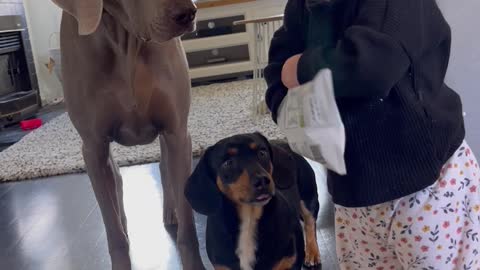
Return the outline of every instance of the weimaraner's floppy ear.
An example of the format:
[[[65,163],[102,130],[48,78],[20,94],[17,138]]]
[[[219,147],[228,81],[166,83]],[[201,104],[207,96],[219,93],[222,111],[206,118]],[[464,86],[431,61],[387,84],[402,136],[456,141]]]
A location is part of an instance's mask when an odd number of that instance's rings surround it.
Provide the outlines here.
[[[78,31],[80,35],[87,35],[91,34],[95,32],[100,22],[103,10],[103,0],[51,0],[56,4],[65,11],[73,16],[77,20],[79,28]]]
[[[287,189],[291,187],[295,182],[297,175],[297,171],[296,162],[294,156],[285,149],[279,144],[275,142],[271,142],[259,132],[256,132],[255,135],[258,136],[265,141],[269,148],[272,163],[273,167],[273,177],[276,187],[280,189]]]
[[[195,211],[204,215],[212,215],[220,208],[222,199],[220,192],[216,184],[216,174],[209,165],[209,156],[213,152],[212,147],[207,149],[191,176],[189,178],[186,184],[184,193],[187,200]]]

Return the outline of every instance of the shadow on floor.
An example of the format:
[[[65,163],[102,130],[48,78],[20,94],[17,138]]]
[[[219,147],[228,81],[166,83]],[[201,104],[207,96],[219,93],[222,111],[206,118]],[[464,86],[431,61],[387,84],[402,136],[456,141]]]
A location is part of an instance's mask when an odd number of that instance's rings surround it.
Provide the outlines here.
[[[111,269],[106,237],[100,212],[88,179],[85,174],[55,177],[34,181],[0,184],[0,269],[25,270],[103,270]],[[163,225],[162,218],[162,191],[158,163],[139,166],[121,168],[124,181],[124,198],[131,243],[131,255],[136,270],[173,270],[180,269],[178,255],[171,237]],[[323,262],[323,270],[337,269],[335,255],[332,206],[323,179],[323,172],[317,165],[315,169],[317,175],[321,207],[318,223],[318,238],[321,249]],[[204,262],[209,266],[205,250],[205,240],[204,236],[206,217],[196,215],[196,223]]]

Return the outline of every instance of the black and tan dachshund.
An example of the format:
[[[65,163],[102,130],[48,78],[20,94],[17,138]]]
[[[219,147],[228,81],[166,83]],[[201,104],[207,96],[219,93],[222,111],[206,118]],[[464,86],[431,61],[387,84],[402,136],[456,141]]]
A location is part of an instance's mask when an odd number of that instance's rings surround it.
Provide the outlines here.
[[[303,264],[308,267],[320,267],[320,255],[316,239],[316,220],[319,209],[318,197],[314,171],[304,158],[292,152],[286,143],[270,142],[260,133],[238,135],[224,139],[207,149],[186,185],[185,194],[193,209],[200,213],[208,216],[206,234],[207,254],[216,270],[278,270],[301,269]],[[304,226],[302,230],[301,220]]]

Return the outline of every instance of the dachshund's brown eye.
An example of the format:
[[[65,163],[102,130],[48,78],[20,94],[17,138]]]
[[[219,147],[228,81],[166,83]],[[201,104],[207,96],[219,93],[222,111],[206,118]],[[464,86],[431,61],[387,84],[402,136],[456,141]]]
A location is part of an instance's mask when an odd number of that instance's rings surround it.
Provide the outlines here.
[[[231,169],[233,166],[233,162],[230,158],[229,160],[227,160],[222,164],[222,168],[225,169]]]
[[[262,159],[266,159],[268,156],[268,152],[265,150],[260,150],[258,153],[259,158]]]

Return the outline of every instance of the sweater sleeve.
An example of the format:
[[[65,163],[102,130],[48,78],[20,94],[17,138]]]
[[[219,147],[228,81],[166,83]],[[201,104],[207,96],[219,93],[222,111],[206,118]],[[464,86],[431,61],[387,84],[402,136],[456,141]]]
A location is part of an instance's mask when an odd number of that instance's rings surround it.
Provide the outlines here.
[[[336,98],[349,97],[358,97],[362,98],[377,97],[385,97],[394,86],[405,74],[408,70],[410,65],[410,58],[399,41],[382,32],[388,1],[384,0],[359,0],[358,12],[352,25],[345,30],[341,38],[335,46],[327,48],[317,47],[310,48],[304,52],[299,62],[298,73],[298,79],[301,84],[312,80],[319,70],[326,68],[331,68],[335,87]],[[412,32],[421,31],[416,28],[407,30]],[[397,27],[403,27],[400,22]]]
[[[286,7],[284,19],[284,24],[280,29],[276,31],[272,39],[269,51],[269,62],[264,71],[265,78],[267,83],[266,102],[269,108],[272,113],[272,117],[275,122],[277,121],[277,114],[278,108],[286,95],[288,90],[283,84],[281,78],[281,74],[284,63],[292,56],[303,52],[304,48],[302,22],[304,9],[303,0],[289,0]]]

